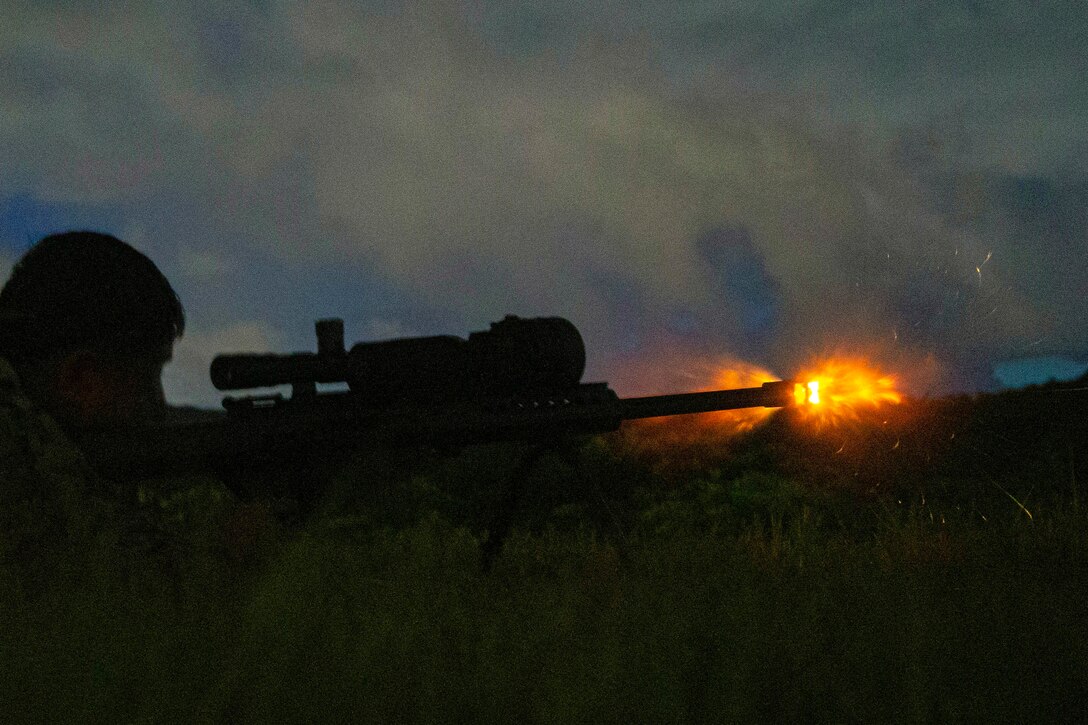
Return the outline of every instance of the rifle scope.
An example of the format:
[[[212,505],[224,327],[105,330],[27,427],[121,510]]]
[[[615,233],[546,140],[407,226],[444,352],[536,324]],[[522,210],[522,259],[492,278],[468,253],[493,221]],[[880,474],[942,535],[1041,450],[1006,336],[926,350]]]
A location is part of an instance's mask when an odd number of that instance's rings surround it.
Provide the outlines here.
[[[454,336],[405,338],[355,344],[348,352],[344,350],[342,320],[317,321],[318,353],[217,355],[210,369],[212,384],[219,390],[233,390],[289,384],[295,386],[295,395],[317,383],[347,382],[353,395],[368,404],[516,395],[523,391],[562,390],[577,386],[585,369],[585,345],[576,327],[568,320],[556,317],[523,319],[512,315],[490,325],[490,330],[471,333],[467,340]]]

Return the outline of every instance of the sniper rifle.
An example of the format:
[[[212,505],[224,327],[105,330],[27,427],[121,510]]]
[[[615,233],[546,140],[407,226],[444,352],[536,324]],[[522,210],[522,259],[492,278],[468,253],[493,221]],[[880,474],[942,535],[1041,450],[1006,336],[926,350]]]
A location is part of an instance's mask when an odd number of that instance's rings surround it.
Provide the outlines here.
[[[342,319],[317,320],[317,353],[220,355],[211,363],[210,378],[216,389],[231,391],[288,385],[292,394],[226,396],[221,411],[174,408],[161,418],[120,429],[86,431],[76,439],[94,468],[108,477],[123,478],[222,470],[225,462],[243,462],[252,468],[334,460],[345,453],[376,446],[432,446],[444,448],[500,441],[550,442],[616,430],[624,420],[755,407],[783,407],[805,399],[792,381],[772,381],[758,387],[621,399],[606,383],[582,383],[586,348],[575,325],[558,317],[525,319],[511,315],[464,339],[449,335],[359,343],[345,350]],[[348,390],[324,391],[318,384],[346,383]]]

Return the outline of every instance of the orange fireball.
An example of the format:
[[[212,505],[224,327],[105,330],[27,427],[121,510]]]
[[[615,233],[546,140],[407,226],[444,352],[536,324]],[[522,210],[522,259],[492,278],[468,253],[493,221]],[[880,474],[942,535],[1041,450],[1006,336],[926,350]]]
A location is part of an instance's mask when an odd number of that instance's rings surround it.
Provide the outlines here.
[[[857,419],[861,410],[902,402],[902,395],[897,391],[895,377],[880,371],[864,358],[833,357],[816,362],[800,372],[794,379],[805,382],[798,384],[795,394],[798,415],[821,425],[829,425]]]

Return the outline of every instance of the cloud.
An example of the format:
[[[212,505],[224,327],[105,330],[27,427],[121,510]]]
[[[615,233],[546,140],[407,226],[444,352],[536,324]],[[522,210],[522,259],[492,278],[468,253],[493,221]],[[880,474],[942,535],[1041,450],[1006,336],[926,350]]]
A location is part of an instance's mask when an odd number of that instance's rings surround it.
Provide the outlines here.
[[[179,251],[177,263],[183,274],[190,277],[203,278],[215,278],[230,274],[235,266],[231,260],[212,250],[196,250],[184,248]],[[126,237],[126,241],[131,241],[130,237]]]
[[[779,371],[842,341],[869,346],[892,362],[933,355],[965,378],[1047,335],[1069,352],[1088,347],[1080,301],[1059,307],[1037,289],[1041,279],[1085,279],[1069,265],[1084,249],[1021,263],[1034,242],[1002,181],[1052,172],[1061,150],[1073,143],[1069,124],[1043,124],[1041,107],[1075,119],[1083,101],[1064,94],[1079,81],[1066,65],[1065,12],[1049,5],[1027,18],[1000,4],[987,15],[967,5],[906,15],[900,3],[854,9],[816,0],[798,6],[782,3],[508,5],[506,13],[473,3],[375,4],[116,4],[101,12],[22,5],[0,32],[0,56],[13,73],[0,92],[6,123],[0,132],[1,194],[116,207],[192,292],[187,295],[229,337],[196,339],[203,354],[243,342],[261,307],[307,309],[308,286],[361,270],[377,290],[360,310],[346,296],[339,304],[350,325],[396,321],[381,329],[463,334],[507,313],[567,315],[584,330],[595,373],[661,342],[755,354]],[[1043,43],[982,43],[1015,25]],[[715,252],[705,242],[724,229],[744,240]],[[183,374],[174,389],[204,384],[202,371]],[[294,292],[268,278],[269,269],[300,284]],[[270,311],[264,325],[286,330],[280,311]]]
[[[421,336],[418,332],[408,327],[401,321],[382,318],[372,318],[365,324],[363,336],[365,340],[372,341]]]
[[[163,382],[167,400],[173,405],[188,405],[204,407],[219,407],[223,394],[213,388],[210,382],[209,373],[211,361],[217,354],[239,352],[263,353],[268,352],[283,352],[282,336],[263,321],[249,321],[211,329],[204,329],[190,325],[182,339],[175,344],[173,361],[164,370]]]

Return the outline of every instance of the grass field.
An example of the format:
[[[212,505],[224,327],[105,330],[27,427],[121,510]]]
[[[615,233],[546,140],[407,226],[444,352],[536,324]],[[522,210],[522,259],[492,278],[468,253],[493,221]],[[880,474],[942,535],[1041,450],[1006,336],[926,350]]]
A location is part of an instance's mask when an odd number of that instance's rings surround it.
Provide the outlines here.
[[[513,531],[488,567],[481,551],[519,451],[499,445],[426,460],[363,458],[337,478],[318,511],[300,528],[280,535],[257,563],[243,568],[208,558],[171,577],[149,568],[141,577],[102,575],[76,585],[62,580],[30,599],[10,573],[0,571],[0,689],[7,719],[100,721],[745,722],[1068,722],[1088,720],[1088,513],[1077,482],[1083,454],[1079,414],[1033,416],[1019,401],[945,401],[823,432],[800,431],[784,416],[749,434],[727,439],[695,428],[661,446],[651,444],[660,429],[636,429],[540,457],[506,514]],[[1006,421],[1029,421],[1013,431]]]

